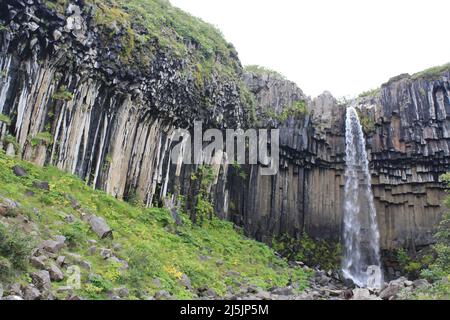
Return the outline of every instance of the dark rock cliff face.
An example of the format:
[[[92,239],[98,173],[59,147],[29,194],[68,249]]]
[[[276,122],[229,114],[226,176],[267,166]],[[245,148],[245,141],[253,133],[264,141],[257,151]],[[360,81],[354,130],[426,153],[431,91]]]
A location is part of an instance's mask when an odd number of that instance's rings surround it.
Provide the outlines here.
[[[120,45],[104,41],[83,1],[72,1],[65,16],[50,10],[39,1],[0,0],[0,112],[10,118],[0,122],[0,145],[10,154],[15,154],[41,165],[51,164],[77,175],[96,188],[100,188],[119,198],[136,196],[147,205],[181,194],[188,196],[196,192],[196,182],[190,179],[194,165],[177,166],[169,163],[172,133],[177,127],[190,128],[195,120],[202,120],[205,127],[229,128],[248,127],[250,115],[237,82],[215,75],[200,89],[193,77],[185,74],[190,58],[179,58],[162,49],[157,51],[146,68],[129,67],[119,60]],[[231,164],[213,168],[216,178],[209,189],[218,215],[243,226],[247,234],[269,243],[274,235],[288,233],[298,237],[303,231],[314,237],[340,241],[343,202],[345,137],[345,106],[326,92],[312,101],[293,83],[275,76],[246,73],[242,78],[255,97],[259,127],[280,127],[281,160],[279,173],[273,176],[259,175],[260,166],[244,166],[245,175],[241,175]],[[444,192],[438,176],[449,170],[450,104],[448,73],[435,79],[402,77],[383,85],[379,94],[356,100],[365,126],[383,249],[391,249],[401,246],[415,247],[430,244],[435,226],[442,212],[440,205]],[[301,100],[308,104],[308,113],[281,120],[275,116]]]
[[[448,81],[450,73],[447,71],[430,77],[404,76],[390,81],[382,86],[379,94],[371,98],[363,98],[358,102],[364,116],[375,124],[368,136],[368,140],[373,180],[373,186],[379,218],[382,227],[382,245],[388,248],[400,246],[419,246],[432,242],[434,227],[438,222],[444,209],[440,207],[445,191],[439,179],[441,175],[449,170],[449,143],[450,85]]]
[[[213,76],[200,90],[192,76],[185,75],[189,60],[178,58],[163,50],[156,51],[149,65],[141,70],[121,62],[119,58],[121,47],[103,40],[102,34],[94,24],[88,7],[81,1],[70,2],[65,16],[47,8],[41,1],[26,1],[2,0],[0,4],[0,17],[2,22],[0,34],[1,51],[0,58],[0,111],[11,119],[10,123],[1,123],[1,141],[9,153],[18,153],[24,158],[42,165],[51,164],[78,175],[92,185],[120,198],[134,192],[148,205],[152,204],[153,197],[167,181],[166,171],[171,134],[176,127],[189,128],[196,119],[202,119],[208,125],[221,128],[238,125],[243,121],[244,112],[239,89],[235,82]],[[9,136],[14,136],[17,143],[10,142]]]
[[[419,247],[432,243],[434,231],[443,211],[441,204],[446,191],[438,178],[450,169],[449,158],[449,119],[447,115],[450,110],[449,71],[429,77],[403,76],[384,84],[379,92],[370,97],[359,98],[344,104],[355,103],[360,111],[361,121],[366,132],[371,173],[383,249],[392,249],[400,247]],[[340,241],[343,209],[345,138],[345,105],[336,101],[328,92],[309,102],[310,115],[300,120],[290,120],[286,126],[280,125],[283,163],[277,176],[263,178],[252,175],[247,195],[240,198],[246,203],[241,213],[248,232],[261,240],[269,241],[273,234],[288,233],[297,235],[303,231],[314,237],[336,241]],[[282,80],[264,81],[263,77],[252,76],[246,78],[250,87],[257,97],[259,106],[276,106],[280,97],[297,97],[299,89]],[[281,86],[284,93],[278,93]],[[281,104],[290,102],[281,100]]]

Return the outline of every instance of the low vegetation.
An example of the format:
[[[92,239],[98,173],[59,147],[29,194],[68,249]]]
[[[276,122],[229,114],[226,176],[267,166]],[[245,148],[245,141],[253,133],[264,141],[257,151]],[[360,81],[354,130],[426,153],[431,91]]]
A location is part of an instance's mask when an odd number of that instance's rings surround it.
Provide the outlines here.
[[[266,75],[283,80],[286,80],[286,77],[282,74],[281,73],[265,67],[257,65],[249,65],[244,68],[246,72],[250,72],[260,76],[262,75]]]
[[[283,108],[281,113],[277,113],[272,110],[270,110],[266,111],[266,115],[270,118],[275,120],[281,123],[285,122],[290,118],[303,118],[307,115],[309,114],[308,108],[306,102],[304,101],[296,101],[290,106]]]
[[[181,223],[176,223],[169,212],[162,208],[147,209],[118,200],[100,191],[94,190],[76,177],[62,172],[53,167],[38,168],[31,164],[7,156],[0,151],[0,203],[6,198],[19,203],[20,210],[15,217],[0,216],[0,268],[15,273],[14,281],[26,283],[30,281],[28,273],[35,269],[27,263],[31,243],[37,243],[61,234],[67,238],[65,247],[59,254],[67,256],[78,254],[93,266],[90,271],[82,269],[81,286],[75,293],[80,296],[92,299],[107,298],[110,291],[114,288],[125,286],[130,290],[130,299],[138,299],[153,295],[161,290],[166,290],[176,298],[193,298],[193,290],[189,290],[183,283],[184,276],[189,277],[193,289],[209,287],[220,296],[225,295],[228,286],[238,288],[243,284],[252,284],[266,289],[276,286],[285,286],[291,283],[298,283],[300,290],[306,286],[308,275],[301,269],[290,269],[286,261],[277,257],[269,247],[245,237],[235,229],[231,223],[219,220],[213,216],[209,219],[203,219],[202,224],[193,224],[186,213],[180,212]],[[104,218],[112,229],[114,238],[99,239],[82,218],[85,213],[94,214]],[[93,239],[97,248],[112,248],[116,257],[127,262],[129,268],[123,269],[120,263],[104,259],[98,254],[89,254]],[[13,174],[13,167],[18,165],[25,169],[28,175],[20,177]],[[49,181],[49,190],[35,188],[35,181]],[[55,291],[67,282],[52,282]],[[33,227],[34,231],[30,233],[25,231],[25,227]],[[29,222],[24,226],[21,217],[26,217]],[[33,235],[30,240],[25,234]],[[72,205],[75,198],[78,205]]]
[[[408,298],[423,299],[450,299],[450,213],[447,212],[444,216],[442,221],[439,226],[436,236],[437,243],[433,247],[433,260],[429,261],[429,265],[421,271],[421,276],[432,282],[432,287],[421,289]],[[450,174],[446,174],[441,178],[445,183],[450,184]],[[444,203],[447,208],[450,208],[450,196],[447,196]]]
[[[368,115],[360,115],[360,122],[362,127],[365,134],[370,134],[374,132],[375,132],[376,126],[376,124],[375,120],[372,116]]]
[[[11,120],[10,117],[9,117],[6,115],[0,113],[0,123],[5,123],[3,124],[9,125],[11,124]]]
[[[48,146],[52,145],[53,141],[53,135],[49,132],[41,132],[39,133],[33,137],[29,138],[29,141],[33,147],[37,146],[41,144]]]
[[[377,88],[375,89],[369,90],[362,93],[357,97],[361,98],[371,98],[375,97],[379,95],[381,91],[381,88]]]
[[[15,227],[9,228],[0,223],[0,281],[10,281],[16,273],[25,272],[28,267],[28,261],[33,245],[32,239],[27,234]],[[10,216],[15,216],[11,214]]]
[[[442,74],[446,72],[450,72],[450,63],[448,63],[443,65],[430,68],[412,75],[412,79],[418,79],[433,80],[438,78],[443,75]]]
[[[52,95],[53,99],[57,100],[66,101],[70,101],[73,99],[74,95],[70,91],[69,92],[65,86],[61,86],[61,87],[57,92]]]
[[[272,242],[272,245],[275,250],[290,261],[300,261],[311,267],[319,267],[324,270],[340,270],[342,250],[340,243],[334,243],[322,240],[316,240],[305,234],[298,240],[286,234],[282,236],[274,238]]]

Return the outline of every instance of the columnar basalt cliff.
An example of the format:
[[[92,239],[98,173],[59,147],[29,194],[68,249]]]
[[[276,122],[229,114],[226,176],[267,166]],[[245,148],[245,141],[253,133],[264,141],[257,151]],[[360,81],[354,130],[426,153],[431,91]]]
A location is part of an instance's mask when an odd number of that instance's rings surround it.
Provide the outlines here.
[[[299,237],[304,231],[314,237],[338,241],[341,235],[343,201],[346,103],[340,103],[327,92],[311,101],[295,84],[276,75],[243,71],[232,45],[226,45],[225,56],[218,54],[210,58],[216,67],[207,76],[198,60],[199,44],[192,40],[185,43],[188,52],[182,57],[153,39],[150,47],[143,45],[127,51],[133,41],[122,42],[130,37],[123,28],[107,33],[95,20],[95,6],[88,1],[69,1],[63,13],[49,8],[40,0],[0,0],[0,97],[0,145],[11,155],[15,154],[41,165],[54,165],[79,176],[94,187],[102,189],[119,198],[136,197],[148,206],[159,203],[170,195],[183,194],[188,197],[196,192],[197,182],[190,179],[194,165],[176,166],[169,162],[173,131],[178,127],[191,129],[195,120],[202,120],[205,128],[274,127],[280,128],[281,160],[279,173],[274,176],[261,176],[259,166],[243,166],[244,175],[231,165],[225,165],[215,171],[217,177],[209,190],[218,215],[243,226],[248,235],[269,243],[273,236],[286,233]],[[438,176],[450,169],[449,159],[450,113],[448,72],[443,71],[431,78],[427,75],[407,76],[392,80],[373,95],[356,100],[366,132],[382,247],[388,249],[404,246],[414,247],[430,244],[435,226],[441,214],[440,202],[444,192]],[[221,72],[224,63],[230,72]],[[248,91],[255,97],[253,106]]]
[[[243,93],[236,81],[213,72],[206,81],[197,69],[196,61],[189,60],[191,56],[180,58],[169,50],[152,44],[151,60],[144,64],[142,57],[136,56],[133,63],[124,62],[123,52],[124,48],[120,34],[111,39],[103,39],[105,33],[93,21],[93,7],[82,1],[74,1],[68,5],[65,16],[49,8],[40,1],[5,1],[0,2],[2,26],[0,35],[1,45],[0,67],[1,71],[0,111],[11,119],[2,123],[2,142],[9,153],[18,153],[25,159],[33,161],[41,165],[51,164],[78,175],[94,186],[120,198],[136,193],[149,206],[160,185],[165,185],[171,133],[176,127],[189,128],[196,118],[203,120],[206,125],[222,128],[228,126],[239,126],[244,120]],[[231,46],[228,53],[234,62],[237,74],[241,68]]]
[[[380,91],[371,97],[361,98],[358,103],[367,126],[372,174],[372,181],[380,223],[382,227],[381,239],[383,248],[403,246],[411,247],[424,245],[433,241],[434,226],[439,222],[443,210],[440,206],[445,193],[439,177],[449,170],[449,120],[448,115],[450,111],[449,70],[433,70],[412,76],[405,75],[392,79],[381,87]]]
[[[439,177],[450,169],[448,130],[450,124],[447,114],[450,110],[449,71],[444,68],[412,76],[406,75],[392,79],[378,90],[349,102],[340,103],[327,92],[309,102],[309,116],[299,120],[292,120],[280,126],[283,164],[278,175],[269,179],[265,184],[255,178],[249,184],[250,190],[248,198],[256,197],[255,206],[246,207],[243,213],[250,234],[266,241],[274,234],[286,233],[298,234],[304,231],[317,238],[339,241],[342,233],[345,140],[344,135],[346,105],[352,104],[357,105],[366,134],[373,188],[381,235],[381,245],[383,249],[394,249],[402,246],[416,248],[432,243],[435,230],[443,211],[441,204],[445,191]],[[280,102],[278,89],[286,80],[264,80],[264,76],[248,76],[249,86],[256,96],[260,106],[275,106]],[[295,96],[297,91],[284,83],[285,90],[282,95]],[[277,195],[282,195],[282,201],[277,201]],[[260,203],[266,203],[267,207],[259,207]]]

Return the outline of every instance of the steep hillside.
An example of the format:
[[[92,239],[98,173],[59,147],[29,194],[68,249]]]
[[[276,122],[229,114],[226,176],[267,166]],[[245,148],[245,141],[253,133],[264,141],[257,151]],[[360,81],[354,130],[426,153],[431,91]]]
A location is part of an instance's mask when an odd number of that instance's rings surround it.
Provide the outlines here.
[[[291,268],[270,249],[264,245],[246,238],[229,223],[217,220],[206,221],[200,226],[193,226],[185,213],[174,217],[165,209],[147,209],[122,202],[100,191],[93,190],[76,177],[64,173],[52,167],[38,168],[29,163],[14,159],[0,152],[0,282],[6,295],[18,295],[28,298],[48,298],[52,296],[61,299],[71,298],[100,299],[119,297],[129,299],[208,298],[242,296],[253,294],[261,299],[270,295],[267,290],[292,286],[298,294],[307,287],[308,272],[300,268]],[[81,273],[80,286],[77,290],[76,275],[74,266],[78,266]]]

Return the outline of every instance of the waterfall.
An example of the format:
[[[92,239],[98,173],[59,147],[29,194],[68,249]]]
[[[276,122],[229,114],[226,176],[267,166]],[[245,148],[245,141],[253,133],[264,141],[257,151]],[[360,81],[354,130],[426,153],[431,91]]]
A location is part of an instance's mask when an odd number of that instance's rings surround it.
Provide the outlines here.
[[[363,132],[357,113],[354,107],[348,107],[346,115],[346,159],[345,182],[344,221],[344,232],[343,236],[344,242],[343,273],[346,278],[352,280],[357,286],[362,287],[377,288],[381,287],[383,279],[381,268],[379,248],[379,234],[376,213],[371,185],[371,177],[368,166],[368,161]]]

